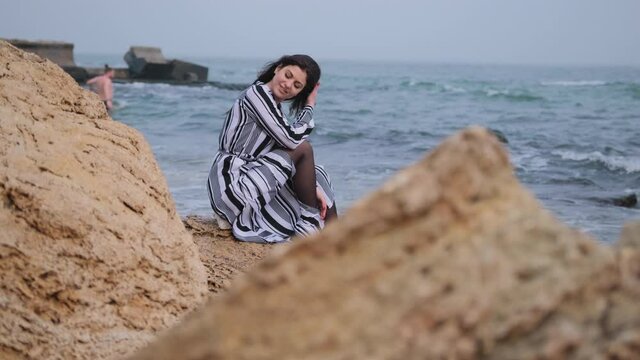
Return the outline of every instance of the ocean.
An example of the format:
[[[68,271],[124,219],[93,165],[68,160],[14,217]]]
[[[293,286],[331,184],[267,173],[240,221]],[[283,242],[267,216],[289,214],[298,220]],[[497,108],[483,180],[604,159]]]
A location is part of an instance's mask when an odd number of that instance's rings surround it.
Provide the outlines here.
[[[606,244],[616,242],[625,221],[640,220],[640,205],[629,208],[613,205],[611,199],[640,193],[640,67],[485,65],[336,61],[318,59],[323,72],[315,115],[316,128],[311,138],[317,162],[325,166],[332,178],[340,214],[363,196],[379,187],[397,171],[417,161],[447,137],[470,125],[480,125],[502,132],[508,141],[507,148],[518,178],[548,210],[570,226],[583,230]],[[149,142],[166,178],[180,215],[212,215],[204,183],[217,148],[218,135],[226,112],[240,92],[239,87],[250,84],[267,59],[183,58],[209,67],[209,78],[216,85],[192,86],[140,83],[116,83],[113,118],[141,131]],[[120,56],[78,54],[75,62],[84,66],[100,66],[108,62],[112,67],[127,67]]]

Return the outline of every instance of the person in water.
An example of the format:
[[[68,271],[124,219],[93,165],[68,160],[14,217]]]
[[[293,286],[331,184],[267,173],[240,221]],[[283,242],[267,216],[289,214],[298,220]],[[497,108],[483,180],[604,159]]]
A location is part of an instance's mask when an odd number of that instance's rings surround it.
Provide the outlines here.
[[[220,223],[228,222],[236,238],[243,241],[260,242],[276,242],[285,241],[296,235],[305,235],[313,233],[323,227],[325,222],[338,218],[332,186],[328,175],[324,168],[315,164],[313,149],[307,139],[314,127],[313,113],[318,94],[321,71],[316,61],[307,55],[292,55],[283,57],[266,65],[254,83],[241,93],[228,112],[219,136],[219,146],[210,171],[207,184],[209,198],[214,212]],[[289,102],[290,113],[296,117],[290,122],[283,114],[281,106],[283,102]]]
[[[106,109],[110,112],[113,107],[113,87],[112,80],[114,76],[114,70],[107,65],[105,65],[105,70],[103,75],[97,76],[92,78],[87,81],[87,83],[93,91],[97,93],[105,105]]]

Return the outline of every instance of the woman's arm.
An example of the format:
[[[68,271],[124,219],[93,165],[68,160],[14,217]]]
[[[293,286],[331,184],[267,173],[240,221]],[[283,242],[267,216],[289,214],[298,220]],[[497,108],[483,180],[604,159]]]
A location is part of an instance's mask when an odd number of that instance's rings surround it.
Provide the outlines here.
[[[294,124],[301,122],[307,122],[311,120],[313,114],[313,110],[315,106],[318,92],[320,85],[319,81],[307,98],[306,105],[303,109],[298,115]],[[309,117],[309,120],[306,118]]]
[[[247,90],[246,97],[247,103],[255,114],[259,123],[271,136],[279,144],[285,148],[294,149],[304,140],[309,136],[314,126],[313,117],[312,119],[313,109],[311,106],[305,108],[298,117],[293,125],[289,124],[278,108],[274,99],[264,85],[253,85]]]

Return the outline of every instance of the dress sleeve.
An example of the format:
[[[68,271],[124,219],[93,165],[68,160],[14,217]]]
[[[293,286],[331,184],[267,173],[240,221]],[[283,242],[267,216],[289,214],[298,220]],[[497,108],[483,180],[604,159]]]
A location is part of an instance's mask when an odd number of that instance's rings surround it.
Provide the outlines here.
[[[277,106],[275,101],[265,85],[256,84],[250,87],[246,93],[246,101],[250,108],[255,114],[258,122],[265,130],[277,143],[286,148],[293,149],[308,137],[314,127],[313,114],[313,108],[307,105],[299,114],[293,124],[289,124],[287,120]]]

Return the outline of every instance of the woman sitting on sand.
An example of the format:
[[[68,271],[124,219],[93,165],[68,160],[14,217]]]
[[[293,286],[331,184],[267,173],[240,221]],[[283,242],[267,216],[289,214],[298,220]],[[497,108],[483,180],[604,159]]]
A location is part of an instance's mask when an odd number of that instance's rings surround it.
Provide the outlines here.
[[[322,167],[315,165],[313,150],[307,139],[314,127],[313,112],[319,88],[320,68],[312,58],[306,55],[292,55],[283,57],[267,65],[254,83],[240,95],[228,113],[219,136],[219,149],[210,171],[207,185],[210,202],[217,217],[230,222],[235,237],[239,240],[257,242],[278,242],[287,240],[295,234],[310,234],[323,227],[325,222],[337,217],[334,195],[328,175]],[[296,115],[293,122],[289,123],[282,113],[281,103],[289,100],[291,113]]]

